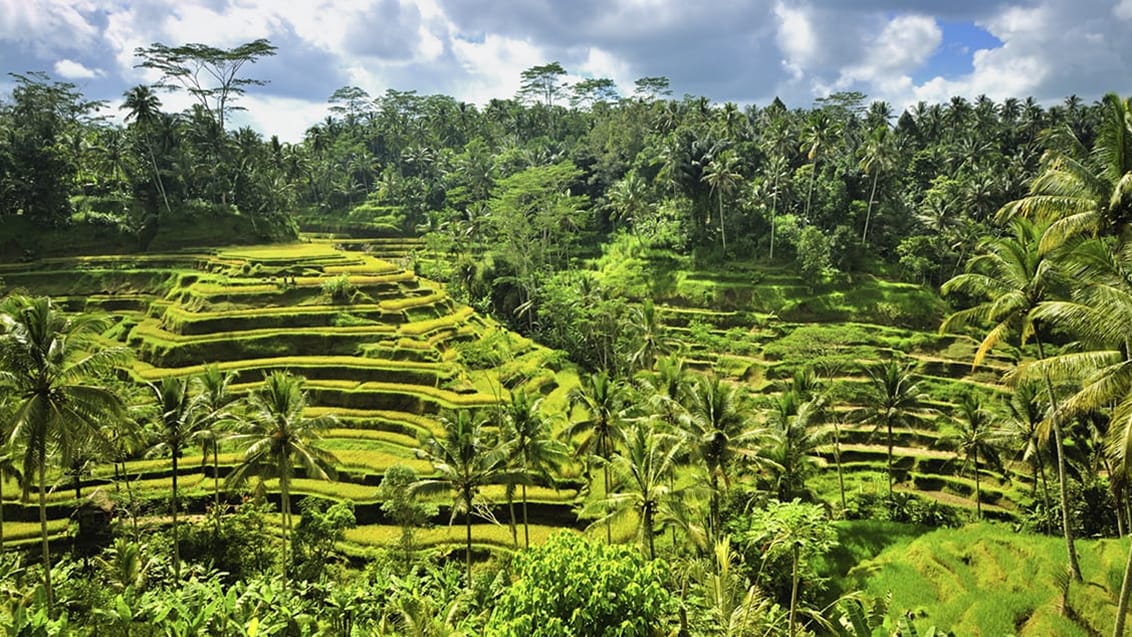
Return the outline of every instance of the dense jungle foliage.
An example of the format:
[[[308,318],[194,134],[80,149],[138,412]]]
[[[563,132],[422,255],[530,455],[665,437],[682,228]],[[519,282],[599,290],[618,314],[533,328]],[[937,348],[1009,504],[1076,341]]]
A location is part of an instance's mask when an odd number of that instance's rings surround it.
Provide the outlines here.
[[[835,93],[806,106],[717,104],[702,96],[672,97],[666,77],[643,77],[629,96],[601,77],[567,84],[557,62],[527,69],[518,95],[476,106],[445,96],[343,87],[328,98],[330,115],[293,144],[230,125],[241,95],[258,84],[251,63],[276,51],[263,40],[226,50],[197,45],[138,49],[139,64],[165,74],[161,85],[131,88],[117,105],[88,101],[74,85],[26,72],[0,108],[0,544],[0,623],[10,634],[209,635],[725,635],[1020,634],[1123,634],[1132,579],[1127,482],[1132,435],[1132,243],[1132,102],[1110,94],[1090,105],[1075,97],[1048,108],[1029,98],[921,103],[903,112],[856,93]],[[199,103],[181,114],[162,111],[161,88],[187,91]],[[225,244],[281,244],[224,252]],[[207,85],[208,68],[234,71]]]

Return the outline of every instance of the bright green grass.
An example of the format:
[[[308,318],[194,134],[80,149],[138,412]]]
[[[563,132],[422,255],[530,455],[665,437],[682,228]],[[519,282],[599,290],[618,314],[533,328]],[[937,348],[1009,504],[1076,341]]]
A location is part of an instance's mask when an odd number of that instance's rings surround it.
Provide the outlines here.
[[[1059,612],[1060,597],[1055,582],[1064,571],[1066,562],[1063,542],[1058,538],[1016,533],[1002,524],[981,523],[954,530],[936,530],[907,543],[898,543],[852,570],[848,577],[869,594],[880,596],[891,595],[888,631],[895,629],[895,617],[912,611],[921,630],[933,625],[963,635],[1075,635],[1106,634],[1111,627],[1120,577],[1129,546],[1129,541],[1077,541],[1086,583],[1070,585],[1069,606],[1078,619],[1074,623]]]
[[[39,522],[19,522],[5,521],[3,525],[4,546],[12,546],[39,540],[41,528]],[[55,519],[47,522],[49,536],[54,537],[62,534],[68,529],[69,519]]]

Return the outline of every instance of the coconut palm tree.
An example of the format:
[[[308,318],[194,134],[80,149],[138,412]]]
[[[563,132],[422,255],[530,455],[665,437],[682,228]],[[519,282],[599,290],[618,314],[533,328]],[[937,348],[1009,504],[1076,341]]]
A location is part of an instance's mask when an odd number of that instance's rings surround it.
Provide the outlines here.
[[[920,389],[914,374],[914,364],[903,365],[895,360],[889,360],[866,371],[870,379],[868,404],[856,412],[856,419],[886,430],[886,468],[888,479],[888,495],[891,500],[894,483],[893,458],[894,436],[894,428],[898,426],[910,426],[916,418],[915,412],[924,408],[924,401],[928,398]]]
[[[509,442],[513,467],[522,477],[520,482],[524,536],[524,545],[529,549],[529,534],[527,484],[533,474],[549,480],[550,469],[566,461],[569,456],[569,450],[565,445],[552,437],[550,429],[551,422],[541,411],[542,398],[534,399],[521,388],[512,393],[511,400],[502,407],[502,437]]]
[[[156,441],[149,451],[150,456],[169,454],[171,458],[172,478],[172,499],[171,504],[173,547],[173,561],[175,577],[180,580],[180,564],[178,510],[179,499],[178,486],[178,476],[179,460],[192,435],[195,424],[195,415],[191,403],[188,378],[165,377],[159,385],[152,386],[158,410],[158,423],[159,429]]]
[[[655,559],[655,520],[665,500],[673,495],[670,478],[674,471],[678,457],[682,452],[680,436],[660,431],[644,418],[632,422],[626,432],[623,451],[613,458],[612,464],[619,477],[618,486],[605,498],[609,504],[610,515],[614,516],[632,511],[638,515],[638,527],[643,551],[647,551],[649,559]]]
[[[731,193],[742,180],[743,176],[739,171],[739,161],[735,153],[729,150],[725,150],[712,158],[703,171],[701,180],[709,185],[711,191],[717,195],[720,226],[721,245],[724,252],[726,252],[726,236],[724,219],[723,198]]]
[[[202,446],[202,466],[211,452],[214,487],[214,513],[216,528],[219,532],[220,516],[220,486],[218,454],[221,442],[229,435],[237,420],[236,405],[237,397],[229,389],[236,378],[235,372],[222,372],[217,365],[205,365],[201,373],[194,378],[192,382],[195,394],[194,403],[198,413],[198,422],[192,434],[192,439]]]
[[[1057,296],[1065,285],[1064,276],[1041,246],[1047,231],[1045,226],[1035,224],[1023,218],[1011,221],[1012,234],[983,242],[979,253],[968,262],[965,272],[954,277],[942,286],[943,294],[958,293],[984,300],[971,307],[952,313],[942,323],[940,332],[953,331],[974,323],[986,323],[991,325],[976,351],[972,366],[976,368],[996,345],[1016,335],[1020,346],[1032,338],[1037,349],[1039,361],[1046,358],[1038,322],[1034,313],[1039,306]],[[1050,424],[1053,431],[1058,473],[1063,535],[1067,548],[1070,570],[1075,579],[1082,580],[1069,517],[1067,476],[1060,409],[1048,368],[1043,367],[1041,378],[1046,389],[1050,407]]]
[[[442,414],[440,420],[444,437],[432,436],[424,442],[421,455],[433,465],[438,477],[419,481],[412,489],[419,493],[452,492],[454,497],[450,521],[460,514],[464,517],[466,536],[466,581],[471,582],[472,556],[471,518],[481,487],[514,477],[507,470],[507,458],[512,452],[508,445],[501,445],[487,430],[489,415],[485,412],[473,409],[463,409]]]
[[[700,378],[689,391],[688,413],[680,422],[690,453],[706,471],[710,489],[709,537],[714,543],[720,531],[720,504],[723,491],[729,488],[736,460],[741,458],[757,463],[769,464],[758,456],[768,438],[768,432],[763,428],[755,426],[736,388],[725,383],[715,376]]]
[[[999,421],[999,436],[1015,445],[1017,458],[1031,467],[1033,484],[1032,496],[1037,499],[1040,488],[1042,502],[1046,511],[1050,511],[1050,504],[1043,449],[1048,449],[1048,436],[1042,434],[1048,431],[1043,425],[1047,411],[1041,395],[1045,392],[1037,382],[1022,382],[1015,386],[1007,406],[1007,412]]]
[[[65,316],[48,297],[13,295],[0,302],[0,386],[7,387],[13,399],[9,445],[21,455],[21,471],[27,478],[24,483],[24,498],[28,496],[32,483],[38,488],[44,586],[49,608],[54,604],[46,510],[47,470],[51,451],[56,453],[65,467],[77,453],[76,445],[81,441],[103,441],[99,425],[120,419],[125,410],[118,397],[97,380],[125,360],[126,353],[123,349],[93,343],[93,338],[105,328],[107,322],[91,314]]]
[[[609,465],[614,451],[625,438],[622,429],[624,410],[624,385],[612,379],[604,370],[584,377],[580,386],[570,393],[571,409],[580,408],[584,415],[582,419],[571,422],[563,430],[561,434],[564,440],[571,440],[578,436],[583,436],[574,453],[589,457],[589,465],[600,464],[602,468],[604,495],[610,494],[612,485]],[[606,524],[607,542],[612,543],[611,525],[607,517]],[[587,476],[592,475],[587,467]]]
[[[780,501],[787,501],[802,494],[805,489],[806,476],[814,470],[816,449],[825,441],[826,433],[817,427],[824,417],[825,400],[819,396],[805,401],[796,390],[790,389],[776,397],[767,415],[767,421],[771,443],[763,454],[776,465],[777,496]]]
[[[1123,100],[1114,94],[1106,94],[1100,102],[1101,117],[1094,145],[1090,152],[1068,128],[1056,129],[1049,139],[1052,146],[1043,159],[1044,169],[1031,183],[1030,194],[1003,207],[998,213],[1000,218],[1020,216],[1035,218],[1049,223],[1042,241],[1042,250],[1049,250],[1076,236],[1114,233],[1132,220],[1132,98]]]
[[[958,417],[953,424],[954,430],[949,438],[956,448],[956,452],[967,462],[973,462],[975,489],[974,495],[978,519],[982,519],[980,471],[980,456],[986,464],[998,465],[999,439],[996,432],[992,427],[992,417],[977,396],[969,393],[963,396],[958,406]]]
[[[155,125],[161,117],[161,102],[150,86],[138,85],[128,90],[124,95],[124,101],[120,108],[129,111],[125,117],[126,123],[133,119],[141,129],[156,184],[165,206],[167,213],[171,214],[171,210],[164,184],[156,159],[151,132],[151,127]]]
[[[237,445],[245,448],[242,459],[225,481],[227,485],[236,486],[244,484],[250,476],[255,475],[261,480],[277,478],[279,482],[283,523],[283,578],[287,578],[287,560],[292,527],[290,489],[296,466],[301,467],[307,476],[325,480],[333,479],[336,475],[334,455],[316,446],[322,433],[337,421],[329,415],[311,419],[303,415],[307,402],[303,377],[277,371],[265,377],[263,385],[252,391],[247,400],[247,411],[238,424],[237,431],[230,439]]]
[[[867,175],[871,175],[872,181],[862,235],[862,243],[866,245],[873,206],[876,202],[876,193],[880,175],[888,168],[889,160],[889,140],[890,130],[886,123],[876,127],[861,147],[860,167]]]

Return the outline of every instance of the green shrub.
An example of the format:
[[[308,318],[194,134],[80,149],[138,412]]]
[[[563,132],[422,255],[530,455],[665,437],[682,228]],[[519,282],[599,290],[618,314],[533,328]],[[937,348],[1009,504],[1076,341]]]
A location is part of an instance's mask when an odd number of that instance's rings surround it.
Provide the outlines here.
[[[582,637],[593,636],[611,636],[632,637],[667,633],[666,627],[677,606],[677,599],[663,586],[668,574],[662,561],[645,562],[635,547],[613,546],[589,540],[572,532],[558,532],[542,545],[516,559],[517,580],[502,594],[486,627],[486,634],[502,636]]]
[[[348,275],[340,274],[323,282],[321,286],[322,294],[334,303],[347,303],[351,301],[357,290]]]

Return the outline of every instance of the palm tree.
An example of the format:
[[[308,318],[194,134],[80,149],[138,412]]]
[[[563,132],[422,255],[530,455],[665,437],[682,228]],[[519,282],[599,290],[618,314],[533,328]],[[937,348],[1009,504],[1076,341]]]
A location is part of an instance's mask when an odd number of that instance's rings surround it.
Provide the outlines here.
[[[560,464],[568,458],[568,448],[551,436],[549,419],[543,416],[541,409],[542,398],[534,399],[521,388],[512,393],[511,400],[503,408],[503,439],[509,442],[512,461],[522,478],[520,483],[525,546],[529,549],[529,535],[527,485],[532,474],[548,479],[551,468]]]
[[[292,526],[290,491],[296,463],[308,476],[324,480],[333,479],[336,475],[334,455],[316,446],[322,432],[332,426],[337,420],[329,416],[308,418],[303,415],[307,400],[303,385],[305,378],[277,371],[265,377],[263,385],[250,393],[247,402],[247,414],[241,419],[237,433],[230,438],[234,443],[245,448],[242,460],[227,478],[226,483],[232,486],[244,484],[250,475],[257,475],[260,479],[279,478],[283,524],[283,578],[287,578],[287,558]]]
[[[195,405],[199,412],[199,419],[191,437],[202,446],[202,466],[211,451],[214,488],[214,513],[217,532],[220,524],[220,484],[218,454],[220,445],[236,422],[236,415],[233,409],[237,397],[229,390],[236,377],[235,372],[221,372],[218,365],[205,365],[202,372],[192,380],[195,390]]]
[[[604,495],[608,495],[612,488],[609,464],[613,452],[624,439],[622,428],[623,396],[623,386],[609,377],[608,372],[601,371],[582,378],[582,385],[570,393],[571,408],[580,407],[585,414],[583,419],[571,422],[560,433],[565,441],[580,435],[584,437],[576,449],[576,455],[587,455],[591,465],[600,463],[602,467]],[[607,542],[612,543],[611,525],[607,517],[606,528]],[[587,476],[591,475],[587,467]]]
[[[639,235],[639,226],[643,219],[644,213],[650,209],[651,205],[647,198],[647,183],[632,169],[624,177],[613,184],[606,193],[611,219],[619,220],[630,225],[634,235]]]
[[[984,322],[993,325],[983,338],[974,356],[973,367],[977,367],[993,347],[1016,333],[1021,346],[1032,336],[1040,359],[1046,359],[1034,312],[1063,286],[1062,278],[1053,261],[1040,247],[1046,232],[1044,227],[1021,218],[1011,221],[1013,235],[992,239],[984,243],[979,254],[968,262],[965,272],[946,282],[942,287],[943,294],[957,292],[985,300],[972,307],[955,312],[946,318],[940,328],[941,333],[959,329],[971,323]],[[1069,518],[1067,475],[1059,407],[1048,368],[1043,368],[1042,376],[1050,406],[1050,423],[1054,433],[1062,520],[1062,531],[1066,543],[1071,573],[1080,582],[1081,576]]]
[[[1000,433],[1002,437],[1015,443],[1018,459],[1030,465],[1032,472],[1033,487],[1032,496],[1037,500],[1039,487],[1045,511],[1050,511],[1049,491],[1046,479],[1045,463],[1043,457],[1043,448],[1048,446],[1047,436],[1043,435],[1043,431],[1048,432],[1043,426],[1046,410],[1041,394],[1044,390],[1035,382],[1022,382],[1015,386],[1007,406],[1007,413],[1000,423]]]
[[[995,431],[991,428],[992,418],[977,396],[969,393],[963,396],[959,404],[959,417],[954,423],[954,432],[950,437],[959,455],[963,457],[965,463],[969,461],[973,463],[975,487],[975,501],[978,520],[982,518],[980,472],[980,453],[985,463],[998,465],[998,440]]]
[[[178,508],[179,499],[178,488],[178,471],[179,459],[193,432],[195,415],[191,403],[188,378],[165,377],[159,385],[152,386],[159,411],[159,431],[157,441],[150,449],[150,455],[162,455],[169,452],[172,459],[172,500],[171,504],[173,541],[173,561],[175,577],[180,580],[180,566]]]
[[[742,180],[742,176],[738,171],[740,162],[734,152],[726,150],[712,158],[711,162],[704,168],[701,180],[708,184],[712,192],[716,193],[718,198],[720,229],[722,250],[726,253],[726,238],[723,207],[723,199],[726,194],[730,194]]]
[[[753,425],[736,388],[728,385],[715,376],[703,377],[693,385],[689,393],[688,413],[681,423],[691,455],[700,462],[707,473],[710,489],[709,534],[713,543],[720,532],[720,505],[722,490],[729,488],[733,464],[738,457],[758,462],[762,443],[767,439],[767,431]]]
[[[869,404],[857,412],[857,419],[862,422],[872,423],[877,428],[885,427],[887,445],[886,466],[888,478],[888,497],[892,497],[894,479],[893,462],[894,426],[910,426],[916,416],[914,412],[922,408],[927,397],[920,389],[913,372],[914,364],[902,365],[893,359],[867,370],[870,380]]]
[[[816,450],[824,441],[826,433],[816,428],[823,418],[825,402],[819,397],[804,401],[796,390],[792,389],[777,396],[767,416],[767,422],[773,444],[763,454],[777,466],[777,498],[782,502],[803,494],[807,474],[813,470]]]
[[[13,398],[10,444],[23,455],[21,471],[26,477],[23,488],[26,499],[33,479],[38,491],[44,585],[49,607],[53,606],[54,596],[50,574],[51,567],[46,515],[47,471],[50,450],[57,452],[64,467],[79,450],[75,448],[79,441],[102,441],[99,424],[119,419],[125,410],[118,397],[96,381],[100,376],[123,362],[126,353],[120,348],[93,345],[92,339],[105,328],[107,322],[93,315],[64,316],[48,297],[12,295],[0,303],[0,386],[7,387]]]
[[[880,175],[888,166],[888,160],[889,146],[888,142],[890,130],[886,123],[879,126],[869,135],[861,149],[860,168],[868,175],[872,175],[872,182],[862,234],[862,243],[866,245],[872,209],[876,201],[876,193]]]
[[[664,327],[652,299],[647,298],[639,305],[635,305],[630,308],[629,321],[630,331],[634,334],[636,341],[635,349],[630,358],[630,364],[634,369],[651,370],[659,355],[665,355],[680,344],[676,340],[663,336]]]
[[[151,128],[160,118],[161,101],[149,86],[139,85],[128,90],[124,95],[125,99],[120,109],[128,110],[125,121],[135,120],[142,131],[157,187],[165,205],[167,213],[171,214],[171,210],[161,174],[157,164],[150,132]]]
[[[443,414],[439,420],[444,434],[442,438],[432,436],[425,442],[421,453],[434,467],[438,477],[421,481],[414,485],[414,491],[425,494],[441,491],[453,491],[454,499],[450,522],[459,514],[464,516],[466,535],[466,581],[471,582],[472,550],[471,517],[481,487],[510,477],[505,466],[511,451],[508,445],[500,445],[486,430],[488,417],[485,412],[473,409],[463,409]]]
[[[620,477],[620,488],[606,497],[612,515],[632,511],[638,514],[642,551],[646,551],[650,559],[656,559],[654,538],[656,517],[665,499],[673,494],[670,478],[674,471],[677,460],[682,451],[680,437],[659,431],[652,424],[643,419],[634,421],[626,432],[623,452],[615,456],[612,463]]]
[[[1132,221],[1132,99],[1122,100],[1115,94],[1106,94],[1100,102],[1101,118],[1094,147],[1089,152],[1070,131],[1060,129],[1051,137],[1052,149],[1043,157],[1044,170],[1031,184],[1029,195],[1006,205],[999,212],[1000,219],[1018,216],[1032,217],[1049,222],[1042,244],[1042,250],[1048,250],[1075,236],[1109,233]]]
[[[818,172],[818,163],[825,151],[827,143],[835,134],[836,125],[825,110],[818,109],[811,112],[802,131],[802,151],[806,153],[807,158],[811,163],[811,173],[806,202],[805,213],[805,218],[808,224],[812,222],[811,212],[812,196]]]

